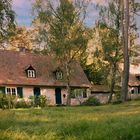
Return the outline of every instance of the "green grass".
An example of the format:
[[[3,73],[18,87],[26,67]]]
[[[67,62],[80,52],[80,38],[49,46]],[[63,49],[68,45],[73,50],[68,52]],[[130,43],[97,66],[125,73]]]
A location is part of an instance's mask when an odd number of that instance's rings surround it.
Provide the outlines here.
[[[109,105],[94,107],[50,107],[43,109],[29,109],[7,110],[0,110],[0,140],[140,140],[140,101],[135,102],[133,101],[124,104],[116,105]]]

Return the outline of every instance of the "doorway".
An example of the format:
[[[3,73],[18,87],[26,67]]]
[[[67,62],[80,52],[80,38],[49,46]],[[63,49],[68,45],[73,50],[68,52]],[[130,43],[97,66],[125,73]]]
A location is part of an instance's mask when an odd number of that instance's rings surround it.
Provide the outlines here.
[[[39,95],[40,97],[40,88],[38,87],[34,87],[34,96],[38,97]]]
[[[62,104],[61,95],[61,88],[56,88],[55,91],[55,96],[56,104]]]

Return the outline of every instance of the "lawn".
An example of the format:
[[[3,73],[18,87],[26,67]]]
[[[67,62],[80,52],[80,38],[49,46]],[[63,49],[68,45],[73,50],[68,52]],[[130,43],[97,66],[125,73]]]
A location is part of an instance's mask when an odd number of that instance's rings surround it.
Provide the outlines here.
[[[93,107],[54,107],[50,107],[43,109],[27,109],[5,110],[0,110],[0,140],[140,140],[140,101],[132,101],[124,104],[114,105],[109,105]]]

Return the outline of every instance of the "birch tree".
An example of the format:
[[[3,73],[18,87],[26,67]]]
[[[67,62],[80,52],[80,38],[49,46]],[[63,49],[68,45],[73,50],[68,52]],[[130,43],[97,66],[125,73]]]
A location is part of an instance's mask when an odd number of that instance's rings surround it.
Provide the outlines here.
[[[39,20],[42,30],[44,30],[44,35],[46,42],[46,44],[48,51],[52,52],[55,56],[63,65],[65,69],[66,75],[66,79],[67,99],[67,105],[70,105],[70,101],[71,97],[70,92],[70,79],[72,70],[71,69],[71,63],[76,60],[85,52],[87,44],[87,39],[84,24],[85,15],[86,11],[86,4],[84,0],[77,1],[77,0],[73,1],[67,0],[63,0],[53,1],[53,2],[49,0],[43,1],[45,0],[37,0],[35,3],[34,8],[36,16],[36,19]]]

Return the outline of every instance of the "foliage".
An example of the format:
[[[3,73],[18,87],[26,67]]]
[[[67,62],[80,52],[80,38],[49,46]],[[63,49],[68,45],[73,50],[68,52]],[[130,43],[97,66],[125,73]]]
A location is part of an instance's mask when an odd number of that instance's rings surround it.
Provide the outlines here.
[[[7,49],[13,50],[17,50],[24,49],[31,50],[35,49],[33,47],[34,39],[33,41],[34,35],[36,32],[34,29],[28,29],[24,27],[16,27],[15,32],[14,30],[14,35],[10,37],[9,36],[8,43],[8,47]]]
[[[11,109],[9,108],[15,108],[15,107],[17,100],[16,96],[12,95],[14,96],[3,94],[1,92],[0,97],[0,108],[5,109],[9,109],[7,108]]]
[[[42,107],[42,108],[47,106],[48,101],[46,96],[42,95],[41,95],[37,97],[38,96],[33,96],[29,97],[29,100],[25,101],[24,99],[20,99],[17,97],[13,95],[0,94],[0,108],[4,109],[17,108],[23,108],[38,107]]]
[[[101,61],[95,58],[94,60],[95,60],[92,64],[88,65],[87,64],[84,68],[84,71],[89,80],[90,81],[94,83],[95,84],[100,84],[98,85],[102,84],[106,84],[107,83],[107,79],[106,81],[108,73],[108,69],[107,65],[104,65],[103,62],[99,62]]]
[[[43,109],[38,109],[34,108],[30,109],[4,110],[6,111],[0,110],[0,138],[2,139],[19,140],[19,139],[34,140],[63,140],[110,140],[108,139],[115,140],[134,140],[139,139],[140,121],[140,101],[132,101],[127,103],[116,105],[111,105],[88,107],[81,106],[77,107],[50,107]]]
[[[98,6],[98,7],[100,11],[99,13],[100,15],[97,27],[98,28],[99,36],[101,42],[102,50],[101,48],[101,53],[103,57],[103,61],[106,61],[108,64],[109,69],[109,73],[108,78],[110,82],[108,82],[110,87],[110,94],[108,102],[111,102],[112,98],[112,96],[114,93],[116,86],[120,81],[117,81],[119,76],[118,63],[120,63],[120,62],[122,58],[122,49],[121,30],[121,13],[120,9],[121,5],[120,6],[120,1],[114,1],[110,0],[107,6]]]
[[[100,104],[100,103],[99,99],[93,96],[90,96],[86,101],[82,103],[82,105],[95,106],[101,105]]]
[[[29,101],[25,101],[24,99],[20,99],[19,102],[18,100],[15,106],[17,108],[30,108],[31,106],[31,102]]]
[[[45,95],[41,95],[39,96],[30,96],[29,98],[31,102],[31,105],[34,107],[39,107],[37,106],[42,107],[46,107],[47,105],[47,101],[48,101],[46,96]]]
[[[45,1],[46,5],[44,5],[44,0],[36,0],[34,4],[35,18],[35,19],[34,23],[38,23],[42,25],[40,35],[44,38],[40,38],[43,43],[45,39],[47,44],[46,44],[48,51],[50,51],[52,55],[54,55],[58,61],[60,61],[66,72],[67,94],[68,92],[67,101],[68,106],[70,103],[70,90],[69,81],[71,73],[70,65],[72,61],[79,60],[79,59],[84,53],[86,49],[88,38],[86,35],[86,31],[85,33],[86,28],[83,23],[84,23],[86,8],[86,2],[83,0],[79,1],[75,0],[75,1],[64,0],[60,0],[55,3],[49,0]]]
[[[15,28],[15,21],[14,23],[15,19],[15,14],[13,10],[12,11],[11,2],[13,1],[9,0],[0,0],[0,43],[3,43],[1,42],[13,33],[13,29]]]
[[[79,56],[80,51],[85,48],[87,40],[85,34],[85,27],[83,26],[83,22],[84,21],[80,20],[80,15],[84,16],[81,12],[85,13],[84,12],[86,11],[81,11],[82,9],[84,10],[81,4],[84,3],[83,1],[79,2],[77,1],[75,4],[68,0],[59,0],[58,2],[59,4],[51,2],[52,1],[47,0],[45,6],[43,0],[42,0],[34,2],[34,7],[33,7],[35,15],[34,25],[37,26],[38,24],[40,30],[39,35],[43,36],[43,38],[40,38],[39,42],[43,41],[42,42],[47,43],[46,46],[48,46],[48,50],[51,49],[59,58],[60,56],[62,60],[64,58],[69,61],[71,61],[69,59],[73,58],[75,54]],[[41,27],[44,26],[44,28]],[[45,40],[45,42],[44,42],[44,38]]]

